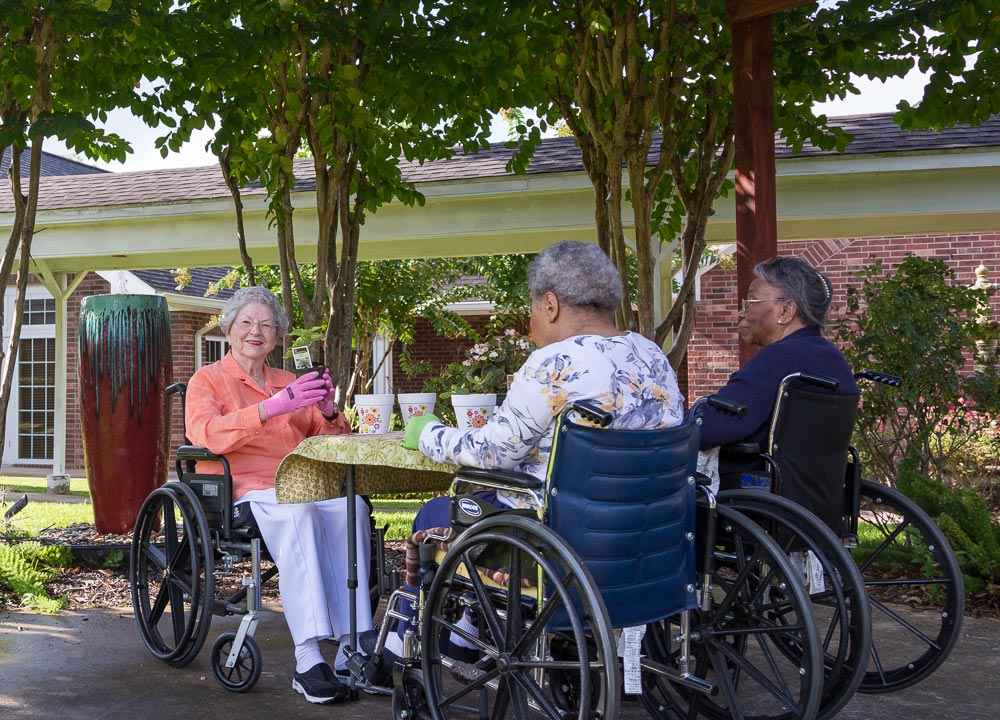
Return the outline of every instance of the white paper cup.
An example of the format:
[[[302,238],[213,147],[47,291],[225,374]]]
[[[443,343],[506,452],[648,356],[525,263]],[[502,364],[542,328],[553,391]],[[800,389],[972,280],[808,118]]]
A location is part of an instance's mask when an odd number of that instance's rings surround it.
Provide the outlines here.
[[[497,397],[494,393],[483,394],[453,395],[451,399],[455,411],[458,430],[483,427],[492,416],[495,410]]]
[[[436,401],[436,393],[400,393],[397,397],[404,424],[408,424],[412,418],[432,413],[434,409]]]
[[[358,416],[359,434],[381,434],[389,432],[389,425],[395,398],[393,394],[357,394],[354,398],[354,406]]]

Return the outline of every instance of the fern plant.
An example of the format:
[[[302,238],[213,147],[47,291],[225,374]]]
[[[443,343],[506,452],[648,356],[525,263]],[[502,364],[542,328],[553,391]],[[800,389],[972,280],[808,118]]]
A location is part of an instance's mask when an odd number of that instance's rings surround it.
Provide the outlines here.
[[[64,599],[50,597],[45,588],[45,584],[70,562],[70,552],[64,547],[43,545],[35,540],[10,545],[0,544],[0,584],[8,587],[18,595],[23,606],[45,613],[56,613],[66,604]]]

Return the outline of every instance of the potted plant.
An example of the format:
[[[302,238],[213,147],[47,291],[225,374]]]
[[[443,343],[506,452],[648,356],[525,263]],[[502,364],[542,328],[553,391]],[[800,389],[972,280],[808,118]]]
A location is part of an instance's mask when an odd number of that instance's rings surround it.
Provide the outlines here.
[[[481,342],[475,344],[467,351],[465,360],[447,365],[438,377],[428,383],[427,390],[437,390],[442,400],[450,400],[455,412],[456,425],[461,429],[483,427],[492,415],[497,404],[498,397],[506,394],[508,379],[525,361],[532,347],[530,341],[515,329],[507,328]]]

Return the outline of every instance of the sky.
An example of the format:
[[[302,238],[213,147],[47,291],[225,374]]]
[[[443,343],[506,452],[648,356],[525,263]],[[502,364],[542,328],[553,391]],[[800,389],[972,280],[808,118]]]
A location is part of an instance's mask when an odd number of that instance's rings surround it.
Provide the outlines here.
[[[103,126],[130,141],[134,150],[124,164],[95,162],[81,157],[77,159],[114,171],[135,171],[181,167],[192,167],[216,164],[215,157],[204,148],[213,133],[207,128],[194,134],[191,141],[181,148],[180,152],[174,153],[163,159],[153,144],[164,129],[151,129],[125,109],[111,112]],[[858,77],[854,82],[861,94],[817,104],[816,111],[830,116],[892,112],[903,98],[915,104],[920,98],[928,77],[915,69],[902,78],[895,78],[885,82]],[[507,139],[507,125],[497,117],[493,124],[491,141],[500,142]],[[57,141],[47,139],[45,147],[46,151],[73,158],[73,153]]]

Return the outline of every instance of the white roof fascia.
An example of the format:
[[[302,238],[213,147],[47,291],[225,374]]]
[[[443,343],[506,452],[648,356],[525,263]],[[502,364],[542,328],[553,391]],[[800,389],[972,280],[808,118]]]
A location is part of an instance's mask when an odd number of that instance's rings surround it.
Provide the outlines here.
[[[224,300],[202,297],[198,297],[177,293],[161,292],[156,293],[166,297],[169,310],[180,311],[209,312],[216,313],[220,312],[225,304]]]
[[[892,172],[936,171],[951,169],[1000,167],[1000,147],[986,147],[873,154],[808,156],[778,159],[776,165],[777,177],[877,174]],[[419,182],[415,185],[426,198],[438,201],[499,196],[527,192],[538,194],[573,192],[592,188],[591,182],[583,171]],[[187,201],[120,206],[102,206],[38,211],[38,223],[50,225],[101,222],[128,221],[143,218],[218,215],[229,217],[232,212],[232,199],[220,197]],[[250,214],[266,212],[266,199],[261,195],[253,194],[244,197],[245,213]],[[293,197],[297,209],[313,209],[316,204],[315,192],[296,192]],[[0,213],[0,227],[8,226],[13,213]]]
[[[492,302],[486,301],[463,301],[446,305],[445,309],[450,312],[463,316],[474,316],[491,314],[495,310],[495,306]]]

